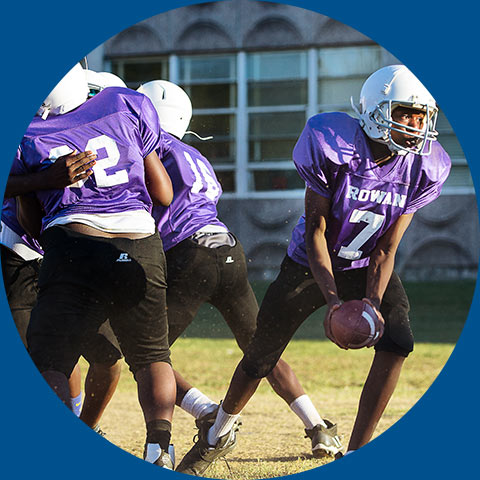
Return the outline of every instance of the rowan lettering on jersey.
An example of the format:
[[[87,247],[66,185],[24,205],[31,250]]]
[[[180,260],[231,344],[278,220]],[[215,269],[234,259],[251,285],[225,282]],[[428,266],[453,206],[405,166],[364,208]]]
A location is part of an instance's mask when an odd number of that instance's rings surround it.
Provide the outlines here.
[[[363,131],[358,120],[344,113],[335,112],[316,115],[309,120],[294,149],[293,159],[300,175],[314,192],[331,200],[331,214],[326,236],[334,270],[366,267],[369,263],[369,257],[381,237],[402,215],[412,213],[437,198],[450,169],[450,158],[438,142],[433,142],[430,155],[405,154],[392,156],[391,161],[380,166],[375,163],[370,141]],[[305,266],[309,266],[305,244],[305,217],[303,214],[294,229],[287,253],[292,259]],[[332,130],[336,132],[334,139],[329,134]]]

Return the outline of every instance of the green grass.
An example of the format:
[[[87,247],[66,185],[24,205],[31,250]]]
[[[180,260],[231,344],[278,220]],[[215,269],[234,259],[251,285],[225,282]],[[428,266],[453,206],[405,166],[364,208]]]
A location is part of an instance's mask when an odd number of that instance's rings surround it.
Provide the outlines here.
[[[457,282],[440,282],[404,283],[411,305],[411,325],[417,342],[456,343],[460,334],[468,314],[475,286],[475,281],[462,280]],[[217,310],[210,305],[204,305],[200,310],[195,320],[182,336],[185,338],[231,338],[231,333]],[[322,308],[309,317],[299,329],[295,335],[295,339],[324,339],[323,320],[326,309]],[[252,284],[259,303],[263,297],[268,286],[268,282],[254,282]]]
[[[417,403],[435,380],[450,356],[467,317],[474,289],[474,282],[461,282],[406,284],[412,307],[411,318],[417,341],[414,353],[407,359],[395,392],[378,426],[374,437],[381,434],[396,422]],[[228,456],[228,464],[219,460],[207,470],[206,477],[234,480],[250,480],[290,475],[318,467],[330,461],[326,459],[317,460],[312,457],[309,442],[304,437],[303,425],[291,411],[286,403],[273,393],[267,382],[263,382],[242,413],[243,421],[236,450]],[[324,311],[319,311],[306,321],[285,351],[283,358],[289,363],[322,416],[336,422],[344,444],[348,443],[356,413],[359,397],[372,360],[372,349],[343,351],[324,338],[322,324]],[[187,380],[214,400],[219,401],[225,393],[232,374],[242,355],[223,320],[215,309],[206,305],[183,337],[176,342],[172,349],[172,361],[174,366]],[[138,457],[142,456],[145,428],[137,397],[135,383],[125,364],[119,386],[100,423],[109,441]],[[172,434],[179,460],[190,448],[195,431],[193,418],[180,409],[175,409]],[[254,284],[258,299],[262,299],[267,283]],[[85,363],[82,368],[84,375],[87,369]]]

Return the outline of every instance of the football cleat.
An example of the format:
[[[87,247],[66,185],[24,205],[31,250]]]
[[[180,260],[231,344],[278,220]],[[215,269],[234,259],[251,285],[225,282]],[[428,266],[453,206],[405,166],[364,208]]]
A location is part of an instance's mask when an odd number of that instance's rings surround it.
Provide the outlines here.
[[[327,428],[321,425],[317,425],[311,429],[305,429],[306,437],[311,439],[312,447],[312,453],[315,458],[322,458],[328,456],[334,457],[339,453],[341,453],[343,447],[340,438],[337,434],[337,426],[324,418],[324,422],[327,424]]]
[[[106,437],[106,433],[102,430],[98,424],[94,427],[93,428],[94,432],[98,434],[103,437]]]
[[[208,440],[208,432],[212,425],[214,424],[218,409],[202,417],[195,422],[199,431],[194,440],[194,445],[187,453],[177,467],[175,471],[191,475],[201,476],[213,462],[219,458],[223,457],[234,449],[237,443],[236,434],[241,424],[239,417],[230,431],[226,434],[219,438],[215,446],[209,445]]]
[[[143,458],[147,462],[169,470],[173,470],[175,458],[174,449],[173,445],[169,446],[168,452],[163,450],[162,449],[159,444],[152,443],[148,443],[145,445]]]

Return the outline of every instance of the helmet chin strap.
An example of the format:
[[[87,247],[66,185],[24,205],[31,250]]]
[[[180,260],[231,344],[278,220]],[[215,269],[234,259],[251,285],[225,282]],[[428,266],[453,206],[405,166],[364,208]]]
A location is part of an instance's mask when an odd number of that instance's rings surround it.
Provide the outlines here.
[[[185,134],[191,134],[195,136],[199,139],[203,141],[212,140],[213,138],[213,136],[202,137],[197,134],[196,132],[190,131],[186,131]]]
[[[361,114],[357,106],[354,102],[353,96],[351,96],[350,99],[351,106],[355,113],[357,114],[359,118],[361,118]]]

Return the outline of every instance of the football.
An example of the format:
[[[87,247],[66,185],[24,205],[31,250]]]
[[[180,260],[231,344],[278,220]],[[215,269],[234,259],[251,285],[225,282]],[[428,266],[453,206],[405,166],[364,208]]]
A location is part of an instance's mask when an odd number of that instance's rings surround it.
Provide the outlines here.
[[[373,308],[367,303],[361,300],[352,300],[343,303],[339,308],[332,313],[330,321],[330,326],[331,332],[337,344],[346,349],[359,349],[365,347],[370,347],[376,344],[383,334],[384,330],[384,324],[383,319],[378,316]]]

